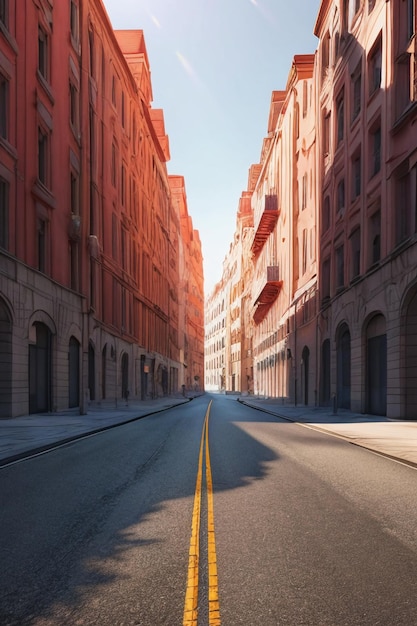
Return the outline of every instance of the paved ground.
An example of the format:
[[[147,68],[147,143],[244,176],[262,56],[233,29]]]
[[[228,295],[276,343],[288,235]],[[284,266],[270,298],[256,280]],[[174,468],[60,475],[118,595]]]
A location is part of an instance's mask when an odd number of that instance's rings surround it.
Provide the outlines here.
[[[188,402],[193,398],[174,396],[142,402],[114,404],[100,407],[90,408],[87,414],[81,416],[75,411],[68,411],[56,414],[34,415],[0,420],[0,466],[12,461],[49,448],[60,442],[73,440],[89,433],[98,431]],[[295,422],[299,422],[344,438],[355,444],[404,461],[417,465],[417,421],[393,420],[383,417],[361,415],[340,409],[335,416],[329,409],[287,406],[277,399],[267,399],[251,396],[236,397],[237,401]]]
[[[303,406],[296,407],[283,405],[276,399],[263,399],[252,396],[238,398],[241,402],[295,422],[299,422],[330,433],[348,440],[352,443],[412,464],[417,465],[417,421],[405,420],[395,420],[382,416],[363,415],[339,409],[335,415],[330,409],[322,408],[310,408]]]

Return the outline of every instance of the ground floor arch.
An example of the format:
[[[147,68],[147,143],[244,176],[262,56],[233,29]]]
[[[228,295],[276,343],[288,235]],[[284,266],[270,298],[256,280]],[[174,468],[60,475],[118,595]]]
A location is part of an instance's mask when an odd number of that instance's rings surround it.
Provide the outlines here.
[[[351,337],[349,328],[345,322],[339,328],[337,332],[336,342],[337,364],[336,372],[337,404],[338,407],[346,409],[350,409],[351,403]]]
[[[381,314],[375,314],[367,324],[365,329],[366,347],[366,379],[365,383],[366,413],[377,415],[386,415],[387,405],[387,345],[386,324],[385,317]]]
[[[0,417],[10,417],[12,408],[12,330],[12,319],[8,308],[5,302],[0,297]]]
[[[29,344],[29,414],[48,412],[51,411],[52,405],[52,333],[46,324],[39,322],[35,322],[32,327],[31,332],[31,337],[34,341]]]

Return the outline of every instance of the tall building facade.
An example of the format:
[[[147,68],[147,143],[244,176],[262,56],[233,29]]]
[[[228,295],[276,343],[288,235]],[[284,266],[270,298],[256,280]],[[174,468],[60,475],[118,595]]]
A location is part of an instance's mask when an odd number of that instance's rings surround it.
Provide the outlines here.
[[[338,406],[375,414],[386,414],[392,417],[416,417],[417,409],[415,353],[417,345],[415,331],[417,292],[417,190],[417,104],[416,81],[416,5],[414,0],[391,3],[376,0],[365,2],[345,2],[322,1],[315,28],[319,41],[317,56],[316,81],[318,90],[317,117],[321,140],[317,152],[318,177],[320,181],[320,347],[320,402],[326,405],[332,397]]]
[[[0,15],[0,118],[0,417],[76,408],[85,413],[89,403],[154,397],[177,391],[185,375],[181,356],[189,329],[179,329],[181,240],[191,235],[181,226],[181,216],[174,205],[167,170],[169,150],[162,111],[153,109],[149,62],[142,31],[113,31],[101,0],[31,1],[8,0],[2,4]],[[195,289],[203,299],[201,249],[200,240],[193,230],[195,260],[190,272],[196,272]],[[203,340],[193,336],[194,351],[203,359]]]
[[[243,291],[250,294],[248,305],[252,317],[245,333],[251,337],[254,393],[281,398],[283,402],[339,407],[361,412],[407,418],[417,417],[417,332],[417,119],[416,0],[387,3],[383,0],[322,0],[314,28],[319,43],[315,54],[295,56],[285,91],[272,94],[267,136],[264,141],[259,164],[251,168],[256,181],[252,189],[253,232],[251,250],[251,271],[245,275]]]

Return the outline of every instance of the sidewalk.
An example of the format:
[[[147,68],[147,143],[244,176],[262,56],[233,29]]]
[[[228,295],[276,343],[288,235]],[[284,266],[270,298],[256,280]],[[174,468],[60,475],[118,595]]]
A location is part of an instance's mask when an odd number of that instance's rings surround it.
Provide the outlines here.
[[[0,420],[0,467],[10,462],[27,456],[32,453],[41,452],[59,443],[68,442],[88,434],[103,431],[115,425],[125,423],[193,400],[191,396],[185,398],[181,395],[177,395],[145,401],[132,402],[118,401],[117,406],[114,402],[101,406],[89,407],[87,414],[81,416],[77,409],[54,413],[32,415]]]
[[[356,445],[378,452],[382,454],[417,466],[417,421],[403,420],[394,420],[383,416],[363,415],[340,409],[334,415],[330,408],[313,408],[302,406],[295,407],[283,405],[280,400],[271,398],[266,399],[252,396],[239,396],[238,401],[242,403],[293,422],[308,424],[317,429],[343,438]]]

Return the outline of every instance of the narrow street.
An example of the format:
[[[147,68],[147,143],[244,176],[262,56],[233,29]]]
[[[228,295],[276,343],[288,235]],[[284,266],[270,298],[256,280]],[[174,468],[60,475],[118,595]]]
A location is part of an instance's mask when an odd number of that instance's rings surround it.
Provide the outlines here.
[[[40,456],[0,468],[0,556],[2,564],[0,607],[0,625],[62,626],[66,625],[207,626],[295,626],[408,625],[416,623],[417,535],[415,520],[417,496],[417,470],[351,445],[343,440],[241,405],[233,397],[204,395],[192,402],[72,443]]]

